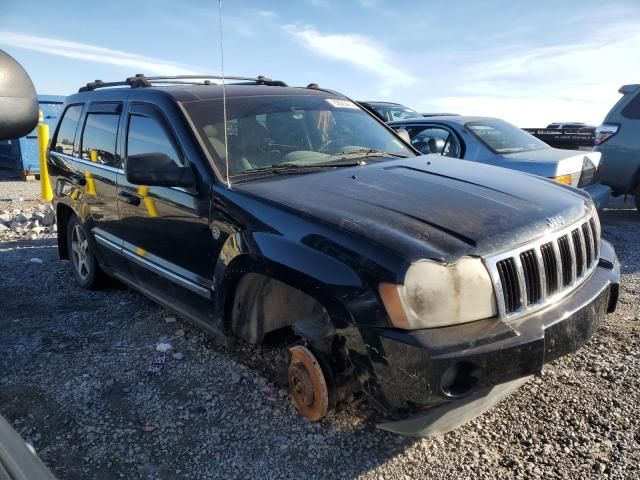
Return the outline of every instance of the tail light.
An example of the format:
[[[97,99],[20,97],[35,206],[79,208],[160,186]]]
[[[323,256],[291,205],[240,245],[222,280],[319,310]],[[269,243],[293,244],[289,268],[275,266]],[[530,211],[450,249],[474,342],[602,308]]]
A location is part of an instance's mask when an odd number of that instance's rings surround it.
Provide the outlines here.
[[[599,145],[605,142],[616,134],[617,134],[619,130],[619,126],[614,124],[609,124],[605,123],[597,127],[595,134],[595,145]]]

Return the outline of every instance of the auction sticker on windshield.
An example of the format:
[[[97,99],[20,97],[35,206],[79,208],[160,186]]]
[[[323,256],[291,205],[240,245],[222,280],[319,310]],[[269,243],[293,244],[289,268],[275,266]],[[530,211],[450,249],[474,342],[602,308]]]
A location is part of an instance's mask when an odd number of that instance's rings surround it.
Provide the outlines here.
[[[345,108],[360,109],[357,105],[352,102],[348,100],[331,98],[327,98],[326,101],[334,107],[337,108]]]

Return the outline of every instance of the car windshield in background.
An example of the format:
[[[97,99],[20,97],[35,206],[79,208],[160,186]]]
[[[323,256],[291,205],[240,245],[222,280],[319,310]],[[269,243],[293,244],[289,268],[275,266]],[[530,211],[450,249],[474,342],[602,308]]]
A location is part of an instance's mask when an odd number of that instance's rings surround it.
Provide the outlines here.
[[[497,119],[492,119],[468,123],[464,126],[475,134],[483,143],[493,151],[499,153],[512,153],[550,148],[547,144],[519,128],[507,122]]]
[[[421,118],[422,114],[411,109],[400,105],[396,106],[379,106],[375,105],[371,107],[381,116],[388,122],[392,121],[409,119],[416,118]]]
[[[316,168],[355,164],[371,158],[387,158],[411,156],[415,155],[392,133],[349,100],[315,95],[286,96],[267,95],[259,96],[227,98],[227,141],[230,177],[285,168],[312,171]],[[203,142],[209,151],[223,177],[226,173],[224,124],[222,114],[221,98],[184,103],[185,107]]]

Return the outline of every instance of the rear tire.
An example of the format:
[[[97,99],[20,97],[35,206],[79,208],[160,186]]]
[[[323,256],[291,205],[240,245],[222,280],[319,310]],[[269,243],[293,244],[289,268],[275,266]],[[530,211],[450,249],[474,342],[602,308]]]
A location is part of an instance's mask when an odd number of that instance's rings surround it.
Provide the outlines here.
[[[93,290],[99,288],[103,283],[105,275],[98,265],[89,236],[87,229],[81,224],[78,218],[74,215],[69,220],[67,227],[67,244],[72,271],[75,279],[79,286],[86,289]]]

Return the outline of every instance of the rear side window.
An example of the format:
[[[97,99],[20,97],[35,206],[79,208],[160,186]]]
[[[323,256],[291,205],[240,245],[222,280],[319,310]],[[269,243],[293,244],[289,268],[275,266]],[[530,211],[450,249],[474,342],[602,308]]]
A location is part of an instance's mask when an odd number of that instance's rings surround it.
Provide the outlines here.
[[[75,135],[82,110],[82,105],[72,105],[67,108],[61,120],[56,139],[54,150],[59,153],[63,153],[69,155],[73,155],[73,151]]]
[[[640,119],[640,91],[634,95],[635,96],[623,109],[621,113],[624,117],[631,119]]]
[[[127,155],[135,155],[151,153],[158,153],[165,154],[177,164],[182,165],[181,157],[166,129],[155,118],[137,115],[132,115],[130,118],[127,139]]]
[[[116,145],[118,125],[120,116],[118,114],[96,113],[88,113],[83,133],[81,146],[82,158],[100,164],[118,168],[122,167],[121,159],[116,155]]]

